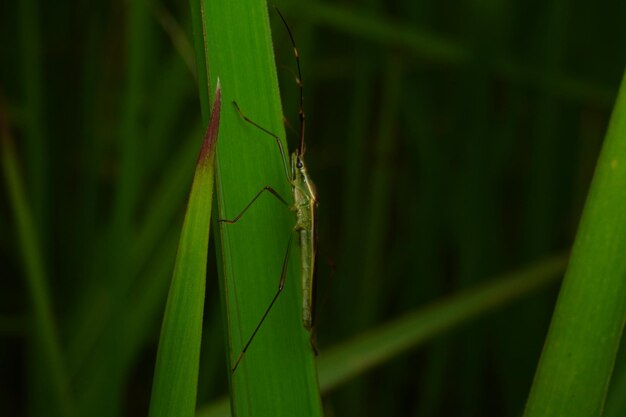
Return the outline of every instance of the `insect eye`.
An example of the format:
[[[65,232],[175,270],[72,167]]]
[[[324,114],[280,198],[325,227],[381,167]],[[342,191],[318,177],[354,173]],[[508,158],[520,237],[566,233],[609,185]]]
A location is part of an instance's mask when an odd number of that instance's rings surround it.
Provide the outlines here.
[[[303,168],[303,164],[300,159],[298,159],[296,165],[296,166],[298,169],[302,169]]]

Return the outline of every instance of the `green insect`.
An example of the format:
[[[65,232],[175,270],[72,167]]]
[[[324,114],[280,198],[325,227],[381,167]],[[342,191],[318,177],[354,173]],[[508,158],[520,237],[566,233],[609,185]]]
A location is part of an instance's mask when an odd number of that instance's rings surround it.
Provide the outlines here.
[[[288,165],[282,143],[278,136],[248,118],[240,109],[236,102],[232,102],[235,108],[244,121],[259,129],[275,139],[281,156],[285,171],[286,177],[291,186],[293,195],[293,204],[289,204],[276,190],[269,186],[264,187],[256,195],[234,219],[222,219],[218,222],[231,224],[236,223],[264,192],[269,192],[289,208],[296,213],[296,222],[293,229],[299,235],[301,251],[302,309],[302,319],[303,325],[307,331],[311,332],[314,324],[315,288],[315,264],[317,251],[316,210],[319,203],[315,186],[308,174],[304,160],[305,148],[304,132],[305,128],[305,117],[303,105],[303,86],[302,82],[299,55],[293,35],[282,14],[276,9],[288,32],[293,48],[298,71],[296,80],[300,93],[299,122],[299,147],[292,153],[290,166]],[[293,234],[290,237],[282,268],[277,291],[232,368],[234,372],[279,296],[283,290],[286,276],[288,260]]]

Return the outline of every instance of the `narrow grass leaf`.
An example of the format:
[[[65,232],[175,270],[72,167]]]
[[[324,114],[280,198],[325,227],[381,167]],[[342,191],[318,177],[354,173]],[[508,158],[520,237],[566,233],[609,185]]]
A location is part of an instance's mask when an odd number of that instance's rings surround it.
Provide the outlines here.
[[[626,263],[624,259],[626,252],[626,203],[626,81],[622,81],[621,87],[601,152],[583,213],[570,260],[526,407],[525,417],[554,416],[589,417],[601,415],[626,316]]]
[[[302,325],[302,301],[299,271],[299,255],[295,241],[291,254],[285,254],[295,221],[295,215],[269,193],[264,193],[235,224],[220,223],[216,245],[230,363],[229,368],[234,364],[277,290],[284,258],[288,255],[289,263],[284,289],[235,372],[230,372],[230,390],[233,409],[237,417],[256,416],[318,416],[322,413],[314,357],[307,332]],[[274,138],[244,121],[232,105],[234,100],[249,118],[278,136],[286,150],[284,127],[266,2],[257,0],[244,0],[235,2],[191,1],[201,103],[205,112],[209,90],[204,82],[219,74],[224,91],[224,108],[221,123],[221,138],[218,147],[216,169],[216,199],[219,219],[233,219],[264,186],[272,186],[287,202],[292,200],[280,154]],[[276,15],[277,28],[284,29]],[[284,63],[295,66],[295,61]]]
[[[197,164],[182,231],[160,337],[150,408],[150,417],[194,416],[195,409],[205,292],[205,281],[213,189],[215,147],[217,142],[221,107],[219,80],[211,118]]]

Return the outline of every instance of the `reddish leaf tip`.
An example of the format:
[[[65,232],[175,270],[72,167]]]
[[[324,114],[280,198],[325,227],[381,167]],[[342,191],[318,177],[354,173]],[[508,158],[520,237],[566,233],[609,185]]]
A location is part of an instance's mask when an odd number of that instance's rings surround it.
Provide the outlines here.
[[[214,152],[218,136],[221,105],[221,85],[218,77],[216,85],[216,90],[214,103],[206,133],[205,134],[204,140],[198,161],[200,163],[207,163],[209,159],[212,159]]]

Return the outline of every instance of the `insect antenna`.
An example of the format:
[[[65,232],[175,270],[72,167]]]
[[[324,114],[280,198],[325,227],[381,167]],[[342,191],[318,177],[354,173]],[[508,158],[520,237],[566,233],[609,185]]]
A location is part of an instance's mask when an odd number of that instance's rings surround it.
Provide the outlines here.
[[[296,80],[300,93],[300,97],[299,112],[298,110],[300,125],[299,140],[300,142],[298,150],[298,154],[301,158],[304,155],[305,151],[304,130],[305,132],[305,117],[303,101],[303,86],[301,68],[299,54],[292,32],[284,17],[278,8],[274,7],[280,17],[287,31],[292,44],[297,67],[297,75]]]

